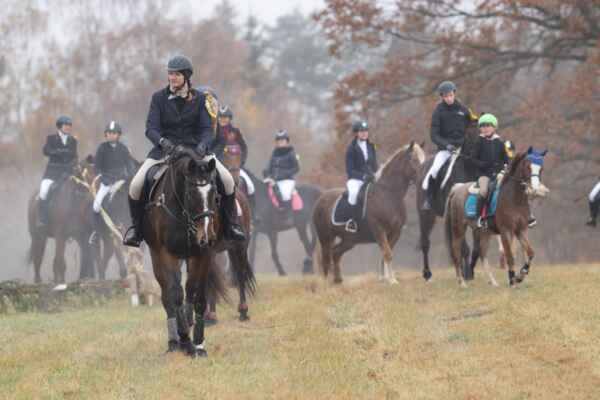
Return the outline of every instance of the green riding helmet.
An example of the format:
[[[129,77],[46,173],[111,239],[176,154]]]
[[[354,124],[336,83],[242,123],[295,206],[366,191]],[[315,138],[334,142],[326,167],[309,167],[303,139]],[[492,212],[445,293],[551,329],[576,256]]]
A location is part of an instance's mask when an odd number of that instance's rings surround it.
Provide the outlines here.
[[[497,119],[494,115],[487,113],[481,116],[478,121],[478,126],[481,126],[485,124],[488,124],[496,128],[498,127],[498,123]]]

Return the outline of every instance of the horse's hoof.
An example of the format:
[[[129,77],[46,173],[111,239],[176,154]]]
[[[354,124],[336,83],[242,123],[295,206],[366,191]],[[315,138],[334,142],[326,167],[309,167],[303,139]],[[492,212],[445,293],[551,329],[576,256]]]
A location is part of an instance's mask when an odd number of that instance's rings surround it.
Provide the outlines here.
[[[244,322],[249,321],[250,319],[250,317],[246,314],[244,314],[240,313],[239,320],[239,321]]]
[[[495,281],[489,281],[489,284],[494,287],[499,287],[499,284]]]
[[[398,280],[394,278],[390,278],[392,279],[388,279],[387,282],[392,285],[394,285],[399,284]]]
[[[197,349],[195,345],[193,345],[191,341],[187,341],[185,342],[181,342],[180,345],[181,350],[184,354],[193,358],[197,356]]]
[[[287,274],[285,271],[281,270],[280,271],[279,269],[278,274],[280,277],[284,277],[288,275]]]
[[[166,353],[170,353],[175,352],[180,350],[180,346],[179,341],[174,340],[170,340],[168,343],[168,348],[166,352]]]
[[[208,357],[207,351],[205,349],[196,347],[196,357],[203,358]]]
[[[344,281],[343,280],[340,276],[340,278],[334,278],[333,283],[336,284],[340,284]]]
[[[423,278],[427,281],[428,281],[432,278],[432,274],[430,270],[427,270],[423,272]]]

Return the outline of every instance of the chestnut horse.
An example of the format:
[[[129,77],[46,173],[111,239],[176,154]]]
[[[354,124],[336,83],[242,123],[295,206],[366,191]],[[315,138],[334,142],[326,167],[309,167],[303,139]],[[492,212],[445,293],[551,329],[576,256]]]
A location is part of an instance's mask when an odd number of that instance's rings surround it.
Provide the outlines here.
[[[478,255],[474,259],[479,256],[488,275],[490,283],[494,286],[498,285],[492,274],[488,264],[487,254],[491,237],[495,234],[499,234],[503,246],[508,267],[508,275],[510,287],[523,281],[528,274],[534,252],[527,235],[530,210],[528,195],[539,191],[541,184],[541,175],[543,164],[543,158],[547,152],[537,152],[530,147],[528,151],[516,156],[502,180],[492,227],[484,230],[476,227],[476,221],[466,218],[464,210],[469,188],[474,182],[454,185],[449,195],[445,223],[446,241],[451,259],[455,266],[457,279],[461,286],[466,287],[465,279],[462,272],[461,248],[468,226],[472,229],[478,243]],[[516,250],[515,239],[518,240],[527,259],[517,276],[514,271]]]
[[[191,149],[181,149],[176,156],[168,157],[168,170],[151,194],[142,223],[145,240],[149,247],[155,276],[161,288],[161,299],[167,315],[168,351],[181,350],[189,356],[206,356],[204,329],[204,313],[207,303],[207,293],[214,293],[218,296],[226,297],[222,274],[215,261],[215,255],[227,249],[232,269],[240,293],[253,292],[255,283],[253,272],[247,259],[247,243],[231,243],[223,239],[222,224],[218,206],[217,177],[214,158],[206,162],[204,156]],[[242,224],[248,235],[250,222],[247,201],[241,193],[237,198],[243,211]],[[187,276],[184,301],[184,291],[181,285],[181,260],[186,260]],[[190,329],[193,325],[193,339],[190,338]]]
[[[342,255],[359,243],[378,243],[383,256],[381,276],[390,283],[397,283],[391,266],[393,249],[400,236],[401,232],[406,220],[406,207],[404,203],[404,198],[411,183],[415,181],[417,174],[425,160],[425,155],[421,147],[413,142],[397,150],[383,166],[378,171],[374,182],[366,195],[367,200],[366,226],[371,233],[367,235],[362,235],[364,221],[359,223],[359,231],[355,233],[348,232],[343,225],[333,225],[332,220],[332,212],[339,196],[343,194],[343,189],[334,189],[324,192],[315,205],[313,219],[321,249],[320,265],[326,278],[333,262],[334,283],[342,283],[342,278],[340,268],[340,263]],[[338,237],[340,242],[335,243]]]

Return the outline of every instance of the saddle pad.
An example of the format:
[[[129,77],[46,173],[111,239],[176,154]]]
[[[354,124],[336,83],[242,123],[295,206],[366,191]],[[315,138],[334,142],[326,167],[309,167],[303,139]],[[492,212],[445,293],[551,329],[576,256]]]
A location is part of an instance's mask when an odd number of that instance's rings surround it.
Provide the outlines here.
[[[464,209],[465,214],[466,218],[473,219],[478,217],[477,206],[478,195],[476,194],[469,193],[465,202]]]
[[[145,188],[143,192],[147,194],[146,198],[151,200],[153,195],[156,187],[167,170],[169,166],[165,163],[161,163],[153,166],[147,171],[144,187]]]
[[[345,225],[347,221],[354,218],[353,210],[353,206],[348,203],[348,192],[346,191],[338,197],[332,211],[332,225]],[[367,194],[372,184],[371,183],[362,186],[357,199],[357,207],[361,207],[361,218],[359,222],[363,221],[366,217],[367,206],[368,198]]]
[[[293,190],[291,202],[293,212],[294,211],[300,211],[304,208],[304,204],[302,199],[297,190]],[[268,195],[271,201],[272,205],[276,208],[280,208],[279,200],[276,195],[272,185],[268,185]]]

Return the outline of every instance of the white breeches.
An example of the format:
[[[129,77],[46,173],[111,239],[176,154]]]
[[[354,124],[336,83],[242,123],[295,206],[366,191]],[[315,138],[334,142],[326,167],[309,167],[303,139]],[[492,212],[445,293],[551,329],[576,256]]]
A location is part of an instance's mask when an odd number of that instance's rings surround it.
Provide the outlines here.
[[[356,205],[359,192],[364,183],[364,181],[356,179],[349,179],[346,186],[348,191],[348,200],[349,204],[354,205],[352,206]]]
[[[589,201],[592,202],[596,199],[597,196],[600,192],[600,182],[598,182],[593,188],[591,192],[589,194]]]
[[[158,160],[147,158],[139,169],[131,182],[129,190],[129,196],[135,200],[139,200],[140,198],[147,172],[152,166],[164,162],[165,158]],[[207,156],[202,160],[206,161],[215,160],[217,172],[224,186],[226,195],[230,195],[234,193],[235,187],[235,182],[233,177],[226,167],[212,154]]]
[[[102,205],[103,200],[105,197],[110,191],[111,190],[111,186],[100,183],[100,185],[99,190],[98,190],[94,199],[93,208],[94,212],[99,213]]]
[[[281,180],[276,182],[277,185],[281,194],[282,200],[287,202],[291,200],[293,192],[295,188],[295,181],[290,179],[286,180]]]
[[[451,157],[452,153],[446,150],[440,150],[436,154],[432,165],[424,179],[422,185],[423,190],[428,190],[429,177],[432,176],[435,180],[439,171],[447,160]]]
[[[240,169],[240,177],[245,181],[248,192],[249,196],[250,195],[254,194],[255,190],[255,187],[252,181],[244,169]]]
[[[54,181],[50,179],[43,179],[40,185],[39,196],[41,200],[46,200],[48,196],[50,188]]]

